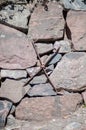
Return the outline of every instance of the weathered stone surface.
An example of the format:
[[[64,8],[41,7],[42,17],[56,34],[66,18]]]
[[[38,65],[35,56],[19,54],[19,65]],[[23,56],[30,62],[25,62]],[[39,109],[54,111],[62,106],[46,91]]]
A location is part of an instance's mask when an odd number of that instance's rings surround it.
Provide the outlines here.
[[[62,57],[62,55],[60,54],[56,54],[56,56],[50,61],[48,65],[51,65],[56,63],[60,61]]]
[[[61,96],[60,97],[61,113],[62,118],[63,117],[69,115],[70,115],[77,110],[80,106],[79,106],[81,102],[82,104],[82,98],[80,94],[76,93],[72,93],[64,92],[65,93]]]
[[[41,57],[41,60],[42,64],[45,64],[47,60],[49,57],[48,55],[45,55]],[[37,60],[37,66],[40,66],[40,62],[41,61]]]
[[[54,49],[57,50],[58,48],[59,46],[60,48],[58,52],[61,53],[66,53],[71,52],[71,46],[70,42],[63,40],[59,41],[56,41],[54,44]]]
[[[11,109],[12,105],[12,103],[5,100],[1,101],[0,102],[0,127],[4,127],[6,122],[6,119],[8,114]]]
[[[62,130],[81,130],[81,126],[83,126],[79,123],[77,122],[73,122],[69,124]]]
[[[47,84],[41,84],[33,86],[31,90],[30,88],[30,92],[29,90],[27,94],[30,96],[45,96],[56,95],[56,91],[55,93],[52,87],[49,83],[45,83]]]
[[[55,69],[51,75],[50,74],[50,78],[53,83],[56,87],[57,88],[63,88],[69,90],[79,90],[86,89],[85,87],[86,85],[86,72],[85,74],[86,68],[86,53],[82,52],[72,52],[70,53],[69,53],[63,56],[62,60],[58,63]]]
[[[71,38],[71,39],[75,49],[78,50],[86,50],[86,43],[85,45],[86,41],[86,12],[80,11],[76,12],[78,11],[69,11],[68,14],[67,19],[67,23],[69,30],[68,28],[69,32],[67,32],[69,36],[69,33]]]
[[[26,78],[27,76],[27,72],[24,70],[11,70],[1,69],[1,78],[7,77],[8,78],[17,79]]]
[[[77,128],[79,129],[78,130],[86,130],[86,108],[82,107],[81,107],[71,115],[70,116],[66,116],[63,118],[58,118],[60,119],[56,118],[51,119],[53,120],[47,121],[46,120],[43,122],[38,122],[40,121],[35,122],[25,121],[24,120],[22,121],[16,120],[16,123],[14,125],[8,126],[5,127],[5,130],[22,130],[20,129],[25,130],[62,130],[66,128],[66,126],[70,126],[70,129],[72,125],[73,127],[74,128],[74,127]],[[73,130],[77,130],[77,129],[71,129]],[[75,127],[77,126],[81,126],[79,127]],[[0,129],[0,130],[4,130],[2,129]],[[82,125],[79,125],[80,124]]]
[[[29,25],[29,30],[28,35],[31,39],[38,40],[44,41],[43,40],[51,41],[49,40],[53,41],[57,39],[59,39],[63,37],[64,24],[65,24],[62,14],[62,7],[56,2],[49,2],[48,5],[48,11],[45,11],[40,5],[36,8],[35,9],[31,17]]]
[[[37,73],[40,68],[41,67],[29,67],[31,68],[27,68],[26,70],[29,75],[32,76],[36,74],[36,71]]]
[[[57,116],[58,111],[56,106],[55,103],[55,99],[59,97],[54,98],[56,97],[38,97],[36,98],[27,98],[23,99],[16,109],[16,118],[19,119],[33,121],[40,121],[52,119],[52,118]]]
[[[28,23],[28,17],[30,16],[30,12],[28,8],[26,7],[28,6],[22,5],[17,5],[9,4],[4,7],[3,6],[1,10],[0,11],[0,19],[3,23],[4,21],[4,24],[7,24],[15,28],[19,29],[23,31],[29,28],[28,27],[27,25]]]
[[[70,115],[77,109],[77,105],[82,101],[82,98],[80,94],[77,94],[67,93],[61,96],[55,96],[41,97],[31,98],[27,98],[23,99],[16,109],[16,118],[24,120],[35,121],[43,121],[51,119],[58,118],[58,119],[62,117],[63,119],[66,116]]]
[[[20,81],[18,81],[6,79],[7,80],[3,82],[0,89],[0,97],[3,97],[9,99],[15,103],[19,102],[28,91],[30,88],[30,86],[28,86],[25,88],[23,87],[24,83]]]
[[[61,4],[62,4],[64,8],[68,9],[77,10],[86,10],[86,1],[84,0],[59,0]]]
[[[86,91],[82,92],[83,99],[85,104],[86,104]]]
[[[21,2],[26,3],[26,0],[0,0],[0,4],[4,4],[8,2],[19,3],[23,3]]]
[[[31,80],[30,84],[37,84],[46,83],[47,79],[45,75],[43,73],[42,75],[36,76],[32,79],[34,80]]]
[[[14,119],[13,115],[10,114],[7,118],[7,125],[11,126],[11,125],[15,124],[15,117]]]
[[[52,49],[53,51],[53,44],[51,43],[52,44],[44,43],[37,43],[36,46],[37,50],[39,54],[43,54],[51,51]]]
[[[31,43],[28,39],[27,36],[20,32],[14,29],[8,27],[1,24],[0,25],[0,66],[1,68],[12,69],[22,69],[33,66],[34,64],[35,66],[36,60],[36,56],[35,52]]]

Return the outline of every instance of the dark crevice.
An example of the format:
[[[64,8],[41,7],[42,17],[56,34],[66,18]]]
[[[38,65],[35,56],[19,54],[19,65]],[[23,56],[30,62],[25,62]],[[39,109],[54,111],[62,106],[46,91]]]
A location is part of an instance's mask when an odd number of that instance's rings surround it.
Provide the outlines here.
[[[65,21],[66,21],[68,10],[63,10],[63,17]]]
[[[71,31],[66,22],[66,35],[69,41],[70,39],[72,42],[72,36]]]
[[[23,33],[27,34],[28,32],[28,28],[25,29],[20,27],[16,27],[7,23],[4,21],[0,20],[0,24],[2,24],[11,28],[13,28],[17,30],[22,32]]]
[[[37,39],[39,40],[35,39],[33,40],[37,42],[34,43],[40,43],[38,42],[47,43],[54,43],[55,41],[59,41],[64,39],[64,36],[60,38],[55,38],[43,39]],[[63,31],[64,31],[64,30],[63,29]]]

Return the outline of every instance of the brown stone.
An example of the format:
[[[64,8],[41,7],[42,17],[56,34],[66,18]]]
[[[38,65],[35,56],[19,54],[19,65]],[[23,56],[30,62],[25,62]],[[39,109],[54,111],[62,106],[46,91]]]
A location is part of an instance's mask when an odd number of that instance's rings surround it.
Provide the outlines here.
[[[28,39],[26,35],[14,29],[8,27],[1,24],[0,25],[0,66],[1,68],[12,69],[22,69],[33,66],[34,64],[35,66],[36,60],[36,55],[33,47],[31,43]]]
[[[35,9],[32,15],[31,16],[30,22],[29,25],[29,30],[28,35],[31,39],[43,41],[43,40],[50,41],[54,41],[58,39],[61,39],[63,36],[64,24],[65,24],[62,13],[62,7],[56,2],[49,2],[48,5],[48,11],[45,10],[44,7],[43,7],[39,5]]]
[[[77,11],[79,12],[75,11],[69,11],[67,17],[67,24],[69,29],[66,30],[68,31],[67,34],[71,36],[68,37],[71,39],[75,49],[78,50],[86,50],[86,12],[82,11]]]
[[[52,74],[51,73],[50,78],[52,82],[55,86],[57,88],[63,88],[68,90],[77,91],[85,90],[86,89],[85,85],[86,87],[86,72],[85,74],[86,70],[86,53],[82,52],[72,52],[70,53],[69,53],[63,56],[62,60],[58,63]]]
[[[0,89],[0,97],[3,97],[8,99],[14,102],[15,103],[19,102],[28,91],[29,91],[30,87],[31,86],[26,86],[25,88],[23,87],[24,83],[22,81],[18,81],[7,79],[5,79],[7,80],[3,82]]]
[[[56,99],[59,97],[38,97],[34,98],[27,98],[23,99],[16,109],[16,118],[19,119],[23,120],[36,121],[43,121],[51,119],[56,116],[57,116],[58,110],[57,111],[57,106],[55,105],[55,101],[57,104]]]
[[[82,98],[80,94],[76,93],[75,94],[73,93],[65,93],[61,96],[52,96],[44,97],[28,98],[24,98],[21,102],[16,109],[16,118],[21,120],[36,121],[44,121],[53,119],[58,118],[56,119],[63,117],[63,118],[68,115],[69,115],[75,111],[78,107],[77,108],[78,104],[82,101]]]

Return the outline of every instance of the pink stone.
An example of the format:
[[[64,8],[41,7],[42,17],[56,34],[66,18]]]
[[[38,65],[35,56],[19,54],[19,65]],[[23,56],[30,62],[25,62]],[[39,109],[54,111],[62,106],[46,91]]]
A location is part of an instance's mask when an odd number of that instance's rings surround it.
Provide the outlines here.
[[[36,61],[36,55],[33,47],[31,43],[27,37],[26,35],[21,32],[19,32],[19,31],[3,25],[1,23],[0,25],[0,66],[1,68],[12,69],[24,69],[28,67],[30,67],[34,65],[35,65]]]
[[[86,12],[82,11],[69,11],[67,17],[67,24],[69,29],[66,30],[68,31],[67,34],[70,35],[69,38],[70,36],[75,49],[78,50],[86,50]]]
[[[55,41],[57,39],[61,39],[63,36],[64,26],[65,24],[62,12],[63,9],[62,8],[57,2],[49,2],[48,5],[48,11],[44,10],[44,7],[39,5],[35,9],[31,16],[31,18],[29,24],[29,30],[28,35],[31,39],[45,41],[43,40],[51,41]]]

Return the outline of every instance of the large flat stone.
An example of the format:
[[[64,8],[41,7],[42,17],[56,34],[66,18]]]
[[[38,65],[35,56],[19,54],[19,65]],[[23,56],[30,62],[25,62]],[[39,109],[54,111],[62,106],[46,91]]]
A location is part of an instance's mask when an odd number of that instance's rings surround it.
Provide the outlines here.
[[[76,93],[75,94],[73,93],[67,93],[63,92],[65,93],[61,96],[52,96],[42,97],[28,98],[24,98],[18,106],[17,106],[15,114],[16,114],[16,118],[21,120],[36,121],[46,121],[55,119],[64,118],[66,116],[70,115],[74,112],[75,112],[76,109],[78,104],[82,101],[82,98],[80,94]]]
[[[26,88],[23,87],[24,83],[22,81],[18,81],[7,79],[5,79],[7,80],[3,82],[0,89],[0,97],[6,98],[10,100],[15,103],[19,102],[24,96],[28,91],[30,88],[30,86],[24,87]]]
[[[38,97],[36,98],[27,98],[23,99],[16,109],[16,118],[19,119],[23,120],[36,121],[41,121],[45,120],[43,121],[47,120],[45,121],[52,119],[54,118],[52,117],[56,117],[58,114],[59,113],[55,104],[56,98],[57,98],[59,97],[54,98],[56,97]]]
[[[47,79],[45,75],[43,73],[42,75],[36,76],[31,80],[30,84],[34,84],[32,85],[36,84],[34,85],[39,84],[46,83]]]
[[[77,11],[79,12],[75,11],[69,11],[67,17],[67,24],[69,29],[67,30],[69,30],[68,35],[70,34],[71,39],[75,49],[78,50],[86,50],[86,12],[84,11]]]
[[[26,35],[14,29],[8,27],[1,24],[0,25],[0,66],[1,68],[12,69],[22,69],[30,67],[34,65],[35,65],[36,61],[36,55],[33,47],[31,43],[28,39]]]
[[[41,41],[45,40],[49,41],[53,41],[57,39],[61,39],[63,36],[64,24],[65,24],[62,13],[62,7],[56,2],[49,2],[48,5],[48,11],[44,10],[45,9],[41,7],[43,6],[38,5],[37,8],[36,7],[32,15],[31,14],[31,18],[29,24],[29,29],[28,36],[32,39],[37,40],[41,40]]]
[[[26,70],[13,70],[1,69],[1,78],[6,78],[19,79],[26,78],[27,77],[27,73]]]
[[[52,82],[55,86],[57,88],[63,88],[69,90],[79,90],[86,89],[85,87],[86,85],[86,72],[85,74],[86,70],[86,53],[82,52],[72,52],[70,53],[69,53],[63,56],[62,60],[58,63],[55,69],[51,75],[50,74],[50,78]]]
[[[27,94],[30,96],[51,96],[51,95],[55,96],[56,94],[56,93],[53,89],[51,85],[48,83],[44,84],[41,84],[35,85],[31,88],[33,89],[30,89],[30,92],[29,90]]]

